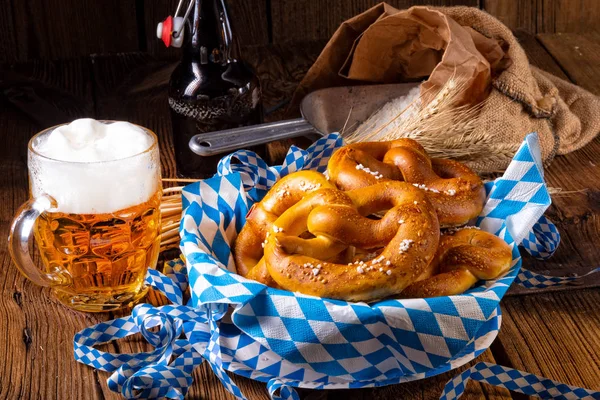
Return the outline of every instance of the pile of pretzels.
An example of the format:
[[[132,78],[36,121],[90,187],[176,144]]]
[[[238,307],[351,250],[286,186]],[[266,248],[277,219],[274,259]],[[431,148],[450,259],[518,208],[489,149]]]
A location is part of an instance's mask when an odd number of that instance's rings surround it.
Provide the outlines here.
[[[469,289],[478,281],[497,278],[509,270],[512,260],[511,249],[502,239],[466,224],[481,213],[485,199],[484,183],[472,170],[457,161],[431,158],[420,144],[410,138],[392,141],[356,143],[341,148],[330,158],[325,175],[312,171],[300,171],[286,176],[277,182],[260,202],[253,205],[234,245],[234,256],[238,274],[270,286],[315,296],[352,301],[370,302],[387,298],[418,298],[457,295]]]

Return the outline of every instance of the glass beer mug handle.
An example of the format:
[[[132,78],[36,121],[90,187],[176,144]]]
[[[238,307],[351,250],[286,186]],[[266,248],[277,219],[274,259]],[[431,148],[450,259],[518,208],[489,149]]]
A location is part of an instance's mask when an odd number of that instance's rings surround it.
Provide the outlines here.
[[[40,286],[48,286],[55,283],[59,278],[45,272],[38,268],[33,261],[29,249],[29,244],[30,240],[36,220],[43,212],[56,207],[56,201],[51,197],[47,195],[43,195],[29,200],[19,208],[12,223],[9,235],[9,252],[14,262],[20,271],[30,280]]]

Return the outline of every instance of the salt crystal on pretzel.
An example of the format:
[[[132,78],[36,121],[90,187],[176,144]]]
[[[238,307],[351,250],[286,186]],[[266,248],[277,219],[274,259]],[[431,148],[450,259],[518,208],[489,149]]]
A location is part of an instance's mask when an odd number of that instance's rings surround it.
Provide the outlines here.
[[[327,172],[331,179],[341,190],[350,190],[362,188],[387,180],[396,180],[408,182],[424,191],[438,213],[439,222],[442,227],[461,226],[480,214],[485,200],[485,191],[481,179],[466,166],[458,162],[444,159],[430,158],[422,146],[412,139],[404,138],[393,141],[356,143],[345,146],[334,153],[329,161]]]
[[[479,280],[496,279],[510,269],[512,260],[512,252],[510,246],[500,238],[490,233],[471,227],[466,227],[462,229],[454,229],[453,235],[446,235],[441,237],[436,255],[428,268],[430,272],[420,277],[418,281],[410,285],[402,292],[401,296],[415,298],[450,296],[460,294],[466,291]]]
[[[333,189],[321,189],[310,194],[283,213],[274,223],[284,230],[268,237],[264,257],[266,269],[280,288],[312,295],[354,301],[372,301],[399,294],[425,272],[436,251],[440,233],[435,211],[423,192],[407,183],[388,181],[362,189],[345,192]],[[382,251],[370,264],[376,264],[386,260],[390,262],[387,269],[380,268],[381,274],[367,274],[375,269],[361,260],[351,269],[346,263],[340,264],[328,260],[345,251],[350,246],[362,249],[376,249],[384,247]],[[304,275],[299,266],[307,262],[322,265],[320,272],[335,277],[327,285],[311,276]],[[371,219],[367,216],[387,209],[381,219]],[[306,231],[311,233],[312,238],[299,237]],[[408,221],[400,225],[396,222],[401,218]]]
[[[269,236],[280,232],[280,227],[274,225],[275,220],[286,210],[312,191],[321,188],[335,188],[323,175],[315,171],[300,171],[284,177],[277,182],[259,203],[254,204],[246,217],[246,223],[236,239],[234,246],[234,258],[238,273],[246,277],[259,262],[263,256],[263,252],[265,241]],[[273,283],[264,269],[259,268],[250,276],[254,279],[261,280],[268,284]]]

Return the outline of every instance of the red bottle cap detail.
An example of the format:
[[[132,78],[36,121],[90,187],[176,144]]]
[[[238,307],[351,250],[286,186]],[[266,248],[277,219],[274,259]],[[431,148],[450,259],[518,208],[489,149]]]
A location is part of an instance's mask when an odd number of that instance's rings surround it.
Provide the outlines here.
[[[179,17],[179,14],[184,0],[179,0],[177,8],[175,12],[175,18],[169,16],[162,22],[158,23],[156,34],[159,39],[161,39],[167,48],[172,46],[177,48],[182,47],[184,35],[184,25],[195,3],[193,0],[190,0],[184,15]]]
[[[171,46],[173,24],[173,20],[172,16],[168,16],[163,22],[158,24],[157,36],[162,39],[163,42],[167,48]],[[159,35],[160,32],[160,37]]]

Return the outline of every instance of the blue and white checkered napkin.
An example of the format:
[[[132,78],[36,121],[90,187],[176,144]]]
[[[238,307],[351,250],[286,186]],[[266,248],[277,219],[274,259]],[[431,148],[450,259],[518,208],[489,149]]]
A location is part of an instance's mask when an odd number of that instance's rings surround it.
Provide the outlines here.
[[[333,383],[350,387],[384,384],[429,376],[457,366],[455,360],[468,361],[487,347],[476,347],[487,334],[492,339],[497,334],[498,303],[516,276],[521,264],[520,257],[512,235],[522,235],[530,230],[550,203],[541,171],[532,156],[526,157],[535,138],[525,142],[518,154],[518,169],[525,170],[520,176],[508,170],[508,179],[501,179],[489,184],[489,199],[477,225],[505,239],[513,248],[513,267],[507,275],[494,281],[483,282],[463,295],[428,299],[386,300],[372,305],[324,299],[267,287],[236,274],[230,247],[236,234],[244,224],[245,215],[254,202],[259,200],[279,177],[303,167],[325,172],[328,156],[342,143],[339,136],[331,135],[322,139],[305,152],[293,147],[282,168],[270,168],[253,153],[245,151],[236,152],[220,161],[218,176],[186,187],[183,193],[185,210],[181,227],[183,252],[187,260],[193,305],[212,304],[230,304],[235,307],[230,318],[239,331],[276,355],[278,360],[287,360],[274,365],[246,364],[254,371],[263,372],[267,366],[271,377],[294,377],[296,382],[318,382],[324,388]],[[524,178],[526,184],[514,180]]]
[[[230,246],[245,221],[245,215],[253,203],[260,200],[279,177],[300,169],[313,169],[323,172],[330,156],[342,143],[340,136],[333,134],[319,140],[306,151],[292,146],[282,166],[269,167],[253,152],[239,151],[221,160],[216,177],[187,186],[183,192],[184,214],[181,223],[181,248],[185,257],[191,298],[185,306],[182,301],[186,283],[183,263],[173,263],[167,266],[166,275],[150,270],[148,283],[166,293],[174,305],[159,307],[138,305],[132,316],[101,324],[78,333],[74,339],[76,360],[112,373],[108,385],[128,398],[139,392],[144,399],[157,395],[180,399],[189,387],[191,369],[205,358],[229,391],[238,399],[243,395],[223,370],[266,382],[272,398],[297,399],[294,386],[313,388],[350,388],[379,386],[425,378],[453,369],[468,362],[487,349],[498,333],[501,321],[499,301],[519,272],[521,261],[516,243],[523,243],[526,250],[547,256],[558,243],[558,234],[551,222],[540,218],[550,202],[543,179],[536,136],[528,135],[504,177],[486,185],[488,202],[476,225],[503,238],[513,248],[513,266],[506,275],[494,281],[482,282],[462,295],[428,299],[386,300],[375,304],[355,303],[318,298],[268,287],[236,275]],[[156,348],[153,352],[135,355],[116,355],[96,350],[94,345],[139,332]],[[160,325],[158,334],[147,330]]]
[[[600,399],[600,392],[568,385],[529,373],[510,368],[484,362],[480,362],[463,372],[447,383],[439,400],[452,400],[460,398],[464,392],[467,383],[470,379],[500,387],[516,392],[545,399],[575,400],[578,399]]]

